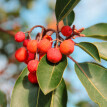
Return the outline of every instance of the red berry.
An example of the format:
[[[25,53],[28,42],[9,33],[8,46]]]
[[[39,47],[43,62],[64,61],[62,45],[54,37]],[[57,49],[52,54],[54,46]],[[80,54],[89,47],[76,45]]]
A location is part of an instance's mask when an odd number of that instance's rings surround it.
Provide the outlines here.
[[[40,61],[45,54],[40,53],[39,55],[39,59]]]
[[[70,26],[63,26],[61,30],[61,33],[65,36],[70,36],[72,34],[72,30]]]
[[[20,62],[22,62],[26,60],[27,56],[27,49],[26,51],[25,47],[23,47],[19,48],[17,51],[16,49],[15,55],[16,59]]]
[[[38,60],[32,60],[28,62],[27,69],[28,67],[29,72],[33,73],[33,72],[37,71],[37,69],[39,62]]]
[[[25,39],[23,43],[23,46],[26,47],[27,47],[27,45],[29,41],[29,39]]]
[[[28,75],[28,79],[31,83],[36,84],[34,83],[38,83],[37,80],[36,72],[32,73],[29,73]]]
[[[47,53],[47,52],[51,47],[51,42],[49,40],[45,39],[41,40],[38,44],[38,48],[39,52],[43,53]]]
[[[37,49],[37,40],[30,40],[27,45],[27,48],[30,52],[35,53],[36,53]]]
[[[25,34],[24,33],[20,31],[21,32],[17,32],[15,36],[15,40],[18,42],[20,42],[24,41],[25,37]]]
[[[27,57],[25,61],[25,62],[27,65],[29,61],[34,59],[35,58],[35,54],[28,51],[28,53]]]
[[[61,53],[65,55],[69,55],[69,54],[73,53],[74,49],[74,41],[73,41],[71,39],[63,41],[60,45],[60,49]]]
[[[50,49],[49,49],[47,53],[47,57],[48,61],[49,61],[53,63],[57,63],[62,59],[62,55],[58,48],[52,48]]]

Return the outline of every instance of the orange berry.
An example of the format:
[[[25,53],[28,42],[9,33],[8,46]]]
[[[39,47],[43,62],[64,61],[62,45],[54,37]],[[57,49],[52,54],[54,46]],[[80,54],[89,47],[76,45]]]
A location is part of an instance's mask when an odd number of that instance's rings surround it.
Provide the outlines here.
[[[48,61],[49,61],[53,63],[57,63],[62,59],[62,55],[58,48],[52,48],[50,49],[49,49],[47,53],[47,57]]]
[[[45,39],[41,40],[38,44],[38,51],[41,53],[47,53],[47,52],[51,47],[51,42],[49,40]]]
[[[30,40],[27,45],[27,48],[30,52],[35,53],[36,53],[37,49],[37,40]]]
[[[37,69],[39,62],[38,60],[32,60],[28,62],[27,69],[28,67],[29,72],[33,73],[33,72],[37,71]]]
[[[72,30],[70,26],[63,26],[61,30],[61,33],[65,36],[70,36],[72,34]]]
[[[49,39],[47,40],[52,41],[52,37],[48,35],[46,35],[42,38],[45,39]]]
[[[62,54],[67,55],[71,54],[74,50],[74,41],[73,41],[71,39],[63,41],[60,45],[60,50]]]
[[[24,41],[25,37],[25,34],[22,32],[20,31],[15,34],[15,39],[17,42],[21,42]]]
[[[20,62],[22,62],[26,60],[27,56],[27,49],[26,51],[25,47],[23,47],[19,48],[17,51],[16,49],[15,55],[16,59]]]
[[[29,73],[28,76],[28,80],[32,83],[34,84],[39,82],[37,80],[36,72],[32,73]]]

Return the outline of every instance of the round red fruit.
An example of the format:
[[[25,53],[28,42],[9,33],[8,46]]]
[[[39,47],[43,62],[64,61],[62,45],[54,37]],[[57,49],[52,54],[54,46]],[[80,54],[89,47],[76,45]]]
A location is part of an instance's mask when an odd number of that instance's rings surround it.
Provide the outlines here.
[[[34,73],[36,70],[37,72],[37,69],[39,62],[38,60],[31,60],[30,62],[29,60],[27,67],[29,71],[29,72]]]
[[[19,48],[17,51],[16,49],[15,55],[16,59],[20,62],[22,62],[26,60],[27,56],[27,49],[26,51],[25,47],[23,47]]]
[[[70,26],[63,26],[61,30],[61,32],[63,35],[68,37],[69,36],[72,34],[72,30]]]
[[[28,79],[31,83],[35,84],[38,83],[37,80],[36,72],[32,73],[29,73],[28,75]]]
[[[60,45],[60,52],[65,55],[71,55],[69,54],[73,53],[74,49],[74,41],[70,39],[63,41]]]
[[[15,35],[15,40],[18,42],[23,42],[25,38],[25,34],[24,33],[20,31],[21,32],[17,32]]]
[[[40,61],[45,54],[40,53],[39,55],[39,59]]]
[[[57,63],[62,59],[62,55],[58,48],[52,48],[50,49],[49,49],[47,53],[47,57],[48,61],[49,61],[53,63]]]
[[[30,40],[27,45],[27,48],[30,52],[35,53],[36,53],[37,49],[37,40]]]
[[[45,39],[41,40],[38,44],[38,48],[39,52],[43,53],[47,53],[47,52],[51,47],[51,42],[49,40]]]
[[[27,53],[28,53],[27,57],[25,61],[25,62],[27,65],[29,61],[34,59],[35,58],[35,54],[28,51]]]
[[[23,46],[26,47],[27,47],[27,45],[29,41],[29,39],[25,39],[23,43]]]

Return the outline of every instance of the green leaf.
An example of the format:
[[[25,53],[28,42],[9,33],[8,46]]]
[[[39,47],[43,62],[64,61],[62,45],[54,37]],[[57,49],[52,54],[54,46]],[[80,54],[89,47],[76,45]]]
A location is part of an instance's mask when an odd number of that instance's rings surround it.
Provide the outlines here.
[[[71,11],[70,14],[63,19],[64,25],[68,25],[71,26],[75,18],[75,14],[74,11]]]
[[[0,107],[7,107],[7,99],[5,93],[4,94],[1,90],[0,93]]]
[[[106,81],[107,77],[107,69],[103,67],[100,65],[93,63],[79,63],[80,66],[79,66],[75,64],[75,70],[80,80],[88,93],[88,94],[92,100],[96,103],[100,105],[100,107],[107,107],[107,79]]]
[[[31,84],[28,80],[28,75],[29,71],[27,69],[26,67],[20,75],[16,82],[12,93],[11,102],[11,107],[35,107],[36,106],[37,96],[38,90],[38,86],[34,84]]]
[[[97,61],[100,62],[101,60],[99,54],[99,52],[97,48],[94,44],[87,42],[81,42],[75,45],[77,45],[78,46],[86,52],[91,56]]]
[[[46,55],[45,55],[41,60],[38,66],[37,73],[38,82],[40,87],[44,94],[46,94],[52,91],[58,86],[62,79],[63,73],[67,65],[67,60],[66,56],[63,56],[63,57],[61,61],[62,62],[60,62],[56,64],[51,63],[47,60]]]
[[[93,44],[97,46],[95,47],[97,47],[99,51],[100,57],[106,60],[107,60],[107,42],[94,42]]]
[[[65,83],[63,79],[62,79],[61,83],[59,85],[56,89],[56,90],[53,91],[52,94],[51,106],[49,107],[66,107],[67,105],[67,92]]]
[[[80,0],[56,0],[55,12],[57,21],[58,22],[62,20],[67,16],[68,16],[68,15],[78,3]]]
[[[101,23],[97,24],[85,29],[82,33],[83,34],[87,35],[86,36],[86,37],[90,37],[98,39],[107,40],[107,23]]]
[[[49,106],[53,104],[54,105],[56,104],[56,106],[57,107],[66,107],[67,99],[67,92],[65,83],[63,79],[62,80],[60,84],[57,88],[56,91],[55,89],[53,94],[52,92],[46,95],[45,96],[41,90],[40,90],[39,86],[35,84],[31,84],[28,80],[28,76],[27,76],[29,72],[27,69],[28,68],[25,68],[17,80],[14,87],[12,94],[11,103],[11,107],[51,107]],[[53,101],[56,101],[56,103],[55,102]],[[55,107],[55,106],[52,106],[54,107]]]

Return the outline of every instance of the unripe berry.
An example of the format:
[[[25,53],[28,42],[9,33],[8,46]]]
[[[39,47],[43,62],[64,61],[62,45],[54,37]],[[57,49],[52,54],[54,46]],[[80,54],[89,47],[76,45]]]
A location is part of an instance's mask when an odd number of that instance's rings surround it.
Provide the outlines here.
[[[42,38],[45,39],[49,39],[47,40],[52,41],[52,37],[48,35],[46,35]]]
[[[27,45],[29,41],[29,39],[25,39],[23,43],[23,46],[26,47],[27,47]]]
[[[45,54],[40,53],[39,55],[39,59],[40,61]]]
[[[35,53],[36,53],[37,49],[37,40],[30,40],[27,45],[27,48],[30,52]]]
[[[37,71],[37,69],[39,62],[38,60],[32,60],[28,62],[27,69],[28,67],[29,72],[33,73],[33,72]]]
[[[35,58],[35,54],[28,51],[27,53],[28,53],[27,57],[25,61],[25,62],[27,65],[29,61],[34,59]]]
[[[16,59],[20,62],[22,62],[26,60],[27,56],[27,49],[26,51],[25,47],[23,47],[19,48],[17,51],[16,49],[15,55]]]
[[[34,84],[39,82],[37,80],[36,72],[32,73],[29,73],[28,76],[28,80],[32,83]]]
[[[24,41],[25,37],[25,34],[24,33],[20,31],[21,32],[17,32],[15,35],[15,39],[17,42],[21,42]]]
[[[58,48],[52,48],[50,49],[49,49],[47,53],[47,57],[48,61],[49,61],[53,63],[57,63],[62,59],[62,55]]]
[[[61,33],[65,36],[70,36],[72,34],[72,30],[70,26],[63,26],[61,30]]]
[[[41,40],[38,44],[38,48],[39,52],[43,53],[47,53],[47,52],[51,47],[51,42],[49,40],[45,39]]]
[[[70,39],[68,40],[63,41],[60,45],[60,50],[62,54],[67,55],[71,54],[74,50],[74,41]]]

